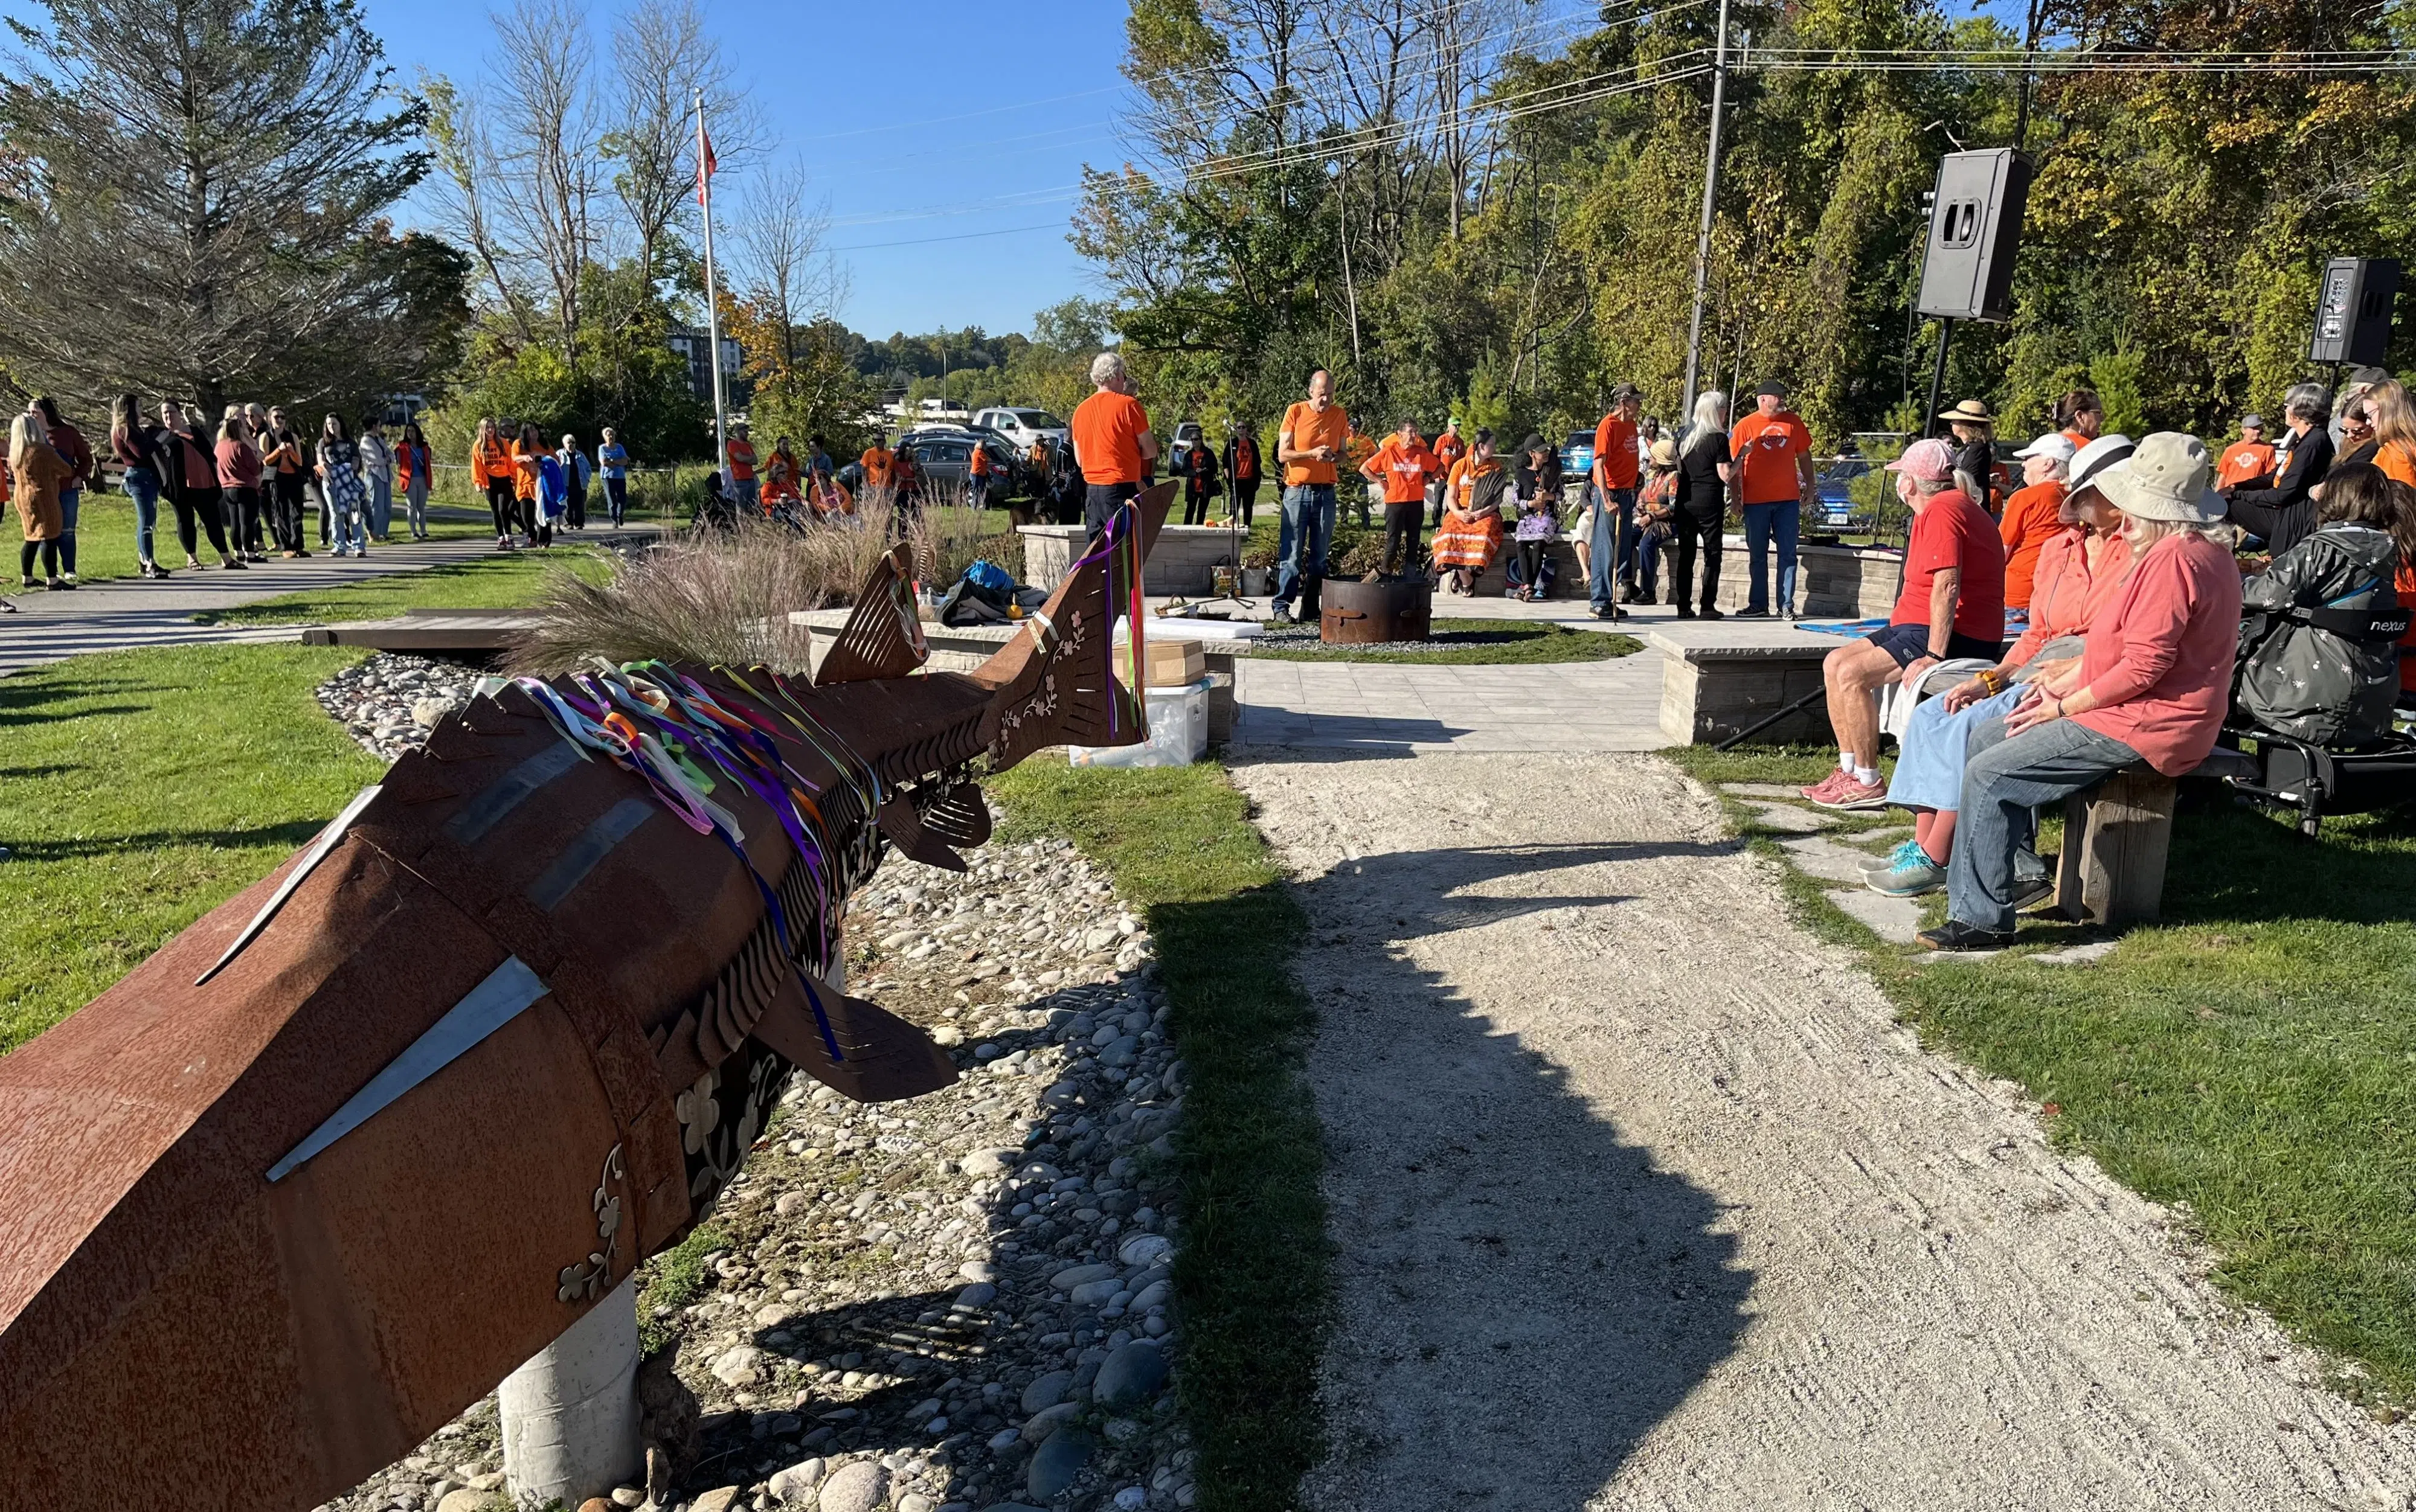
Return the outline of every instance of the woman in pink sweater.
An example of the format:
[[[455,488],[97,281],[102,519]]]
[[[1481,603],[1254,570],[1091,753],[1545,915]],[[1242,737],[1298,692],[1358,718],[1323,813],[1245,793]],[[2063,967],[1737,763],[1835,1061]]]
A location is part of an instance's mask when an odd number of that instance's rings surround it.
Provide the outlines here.
[[[1997,949],[2015,939],[2016,857],[2035,841],[2036,809],[2142,762],[2169,776],[2186,773],[2212,750],[2224,719],[2242,604],[2241,579],[2229,549],[2209,537],[2225,515],[2225,500],[2210,488],[2212,463],[2198,440],[2176,433],[2156,433],[2142,441],[2132,457],[2099,475],[2099,488],[2122,512],[2136,565],[2115,597],[2093,618],[2077,665],[2039,682],[2007,715],[1972,729],[1956,841],[1948,876],[1949,920],[1920,938],[1939,950]]]

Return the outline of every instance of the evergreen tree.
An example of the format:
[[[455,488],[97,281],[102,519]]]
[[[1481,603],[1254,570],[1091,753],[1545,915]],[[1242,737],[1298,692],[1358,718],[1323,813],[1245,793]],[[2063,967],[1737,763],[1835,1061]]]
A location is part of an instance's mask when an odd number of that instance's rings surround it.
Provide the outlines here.
[[[0,160],[15,164],[0,197],[0,353],[16,380],[89,400],[126,388],[194,399],[211,413],[228,399],[264,398],[357,412],[387,393],[419,388],[455,362],[466,314],[461,254],[431,237],[393,235],[385,217],[423,174],[422,108],[387,93],[381,49],[350,0],[43,0],[48,24],[9,23],[18,42],[0,67]]]

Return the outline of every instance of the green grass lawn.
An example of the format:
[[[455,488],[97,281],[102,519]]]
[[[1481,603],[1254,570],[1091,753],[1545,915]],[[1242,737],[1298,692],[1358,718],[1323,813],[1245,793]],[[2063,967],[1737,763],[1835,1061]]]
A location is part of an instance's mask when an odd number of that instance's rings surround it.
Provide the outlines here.
[[[2050,1133],[2153,1200],[2182,1205],[2220,1258],[2219,1280],[2344,1363],[2339,1385],[2386,1414],[2416,1401],[2416,817],[2382,816],[2328,818],[2319,842],[2303,841],[2288,823],[2251,809],[2221,807],[2177,816],[2160,925],[2133,930],[2106,959],[2089,966],[2043,966],[2028,956],[2089,936],[2076,926],[2024,923],[2021,950],[1995,958],[1931,963],[1875,939],[1799,878],[1797,891],[1821,933],[1864,945],[1876,978],[1925,1040],[1994,1074],[2016,1080],[2050,1109]],[[1834,759],[1834,751],[1714,754],[1701,748],[1672,754],[1704,781],[1816,781]]]
[[[1171,1022],[1188,1079],[1175,1146],[1185,1220],[1174,1271],[1186,1340],[1177,1389],[1199,1453],[1200,1505],[1211,1512],[1276,1512],[1297,1505],[1298,1481],[1322,1451],[1315,1377],[1331,1285],[1320,1183],[1322,1138],[1302,1070],[1314,1012],[1290,970],[1306,922],[1246,816],[1246,803],[1216,766],[1132,770],[1073,769],[1041,756],[993,779],[1009,839],[1045,831],[1067,835],[1110,871],[1122,893],[1145,908],[1173,1010]]]
[[[1537,621],[1487,619],[1437,619],[1432,621],[1434,650],[1429,651],[1378,651],[1344,646],[1303,645],[1287,649],[1252,650],[1254,659],[1427,665],[1496,665],[1548,664],[1614,659],[1639,651],[1643,644],[1633,636]]]
[[[301,591],[225,609],[206,611],[194,617],[199,623],[237,625],[325,623],[388,618],[414,608],[490,608],[524,606],[536,601],[551,573],[571,572],[597,579],[607,571],[609,551],[601,546],[579,546],[492,555],[348,584]]]
[[[18,1044],[96,996],[203,914],[275,867],[384,770],[320,710],[310,689],[363,654],[357,651],[281,646],[200,646],[88,656],[0,679],[0,842],[15,853],[0,865],[0,1051]]]

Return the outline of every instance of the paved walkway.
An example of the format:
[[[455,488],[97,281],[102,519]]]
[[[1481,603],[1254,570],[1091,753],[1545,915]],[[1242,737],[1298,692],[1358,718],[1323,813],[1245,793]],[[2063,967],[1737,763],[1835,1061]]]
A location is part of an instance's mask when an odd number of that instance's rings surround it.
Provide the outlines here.
[[[1612,661],[1536,666],[1418,666],[1237,659],[1235,746],[1340,749],[1370,754],[1405,755],[1421,752],[1643,751],[1669,745],[1659,725],[1663,655],[1651,648]],[[1638,606],[1615,626],[1587,618],[1582,599],[1533,606],[1491,598],[1437,602],[1437,616],[1548,621],[1592,631],[1615,629],[1638,636],[1654,634],[1682,644],[1839,644],[1837,640],[1769,621],[1684,621],[1668,606]]]
[[[233,608],[296,591],[313,591],[494,554],[491,538],[474,538],[373,546],[366,559],[338,559],[323,552],[302,561],[270,560],[239,572],[214,567],[175,571],[165,581],[127,578],[86,585],[72,592],[38,592],[16,596],[17,615],[0,614],[0,676],[86,653],[178,644],[291,641],[298,636],[295,625],[211,625],[193,622],[195,615]],[[606,532],[569,537],[572,541],[632,540],[642,532]]]

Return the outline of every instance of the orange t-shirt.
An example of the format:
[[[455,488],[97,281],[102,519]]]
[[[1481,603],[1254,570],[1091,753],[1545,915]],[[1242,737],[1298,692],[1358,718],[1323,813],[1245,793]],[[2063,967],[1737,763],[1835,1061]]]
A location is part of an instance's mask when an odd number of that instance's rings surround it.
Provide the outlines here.
[[[2416,488],[2416,453],[2397,442],[2379,447],[2374,458],[2375,463],[2387,476]]]
[[[895,469],[895,454],[883,446],[876,444],[864,452],[858,460],[864,471],[867,487],[886,487],[893,484]]]
[[[2398,442],[2378,447],[2374,461],[2386,475],[2411,487],[2416,487],[2416,455]],[[2400,683],[2403,692],[2416,692],[2416,625],[2401,641]],[[2401,606],[2416,605],[2416,562],[2403,562],[2396,576],[2395,584]]]
[[[1638,483],[1638,460],[1637,449],[1638,427],[1614,413],[1605,416],[1596,428],[1594,440],[1594,458],[1600,468],[1604,486],[1612,488],[1634,488]]]
[[[1799,501],[1802,491],[1796,458],[1808,456],[1812,447],[1808,430],[1794,412],[1785,411],[1766,417],[1756,412],[1735,426],[1731,435],[1731,457],[1743,472],[1738,497],[1743,505]]]
[[[1373,472],[1383,484],[1385,503],[1422,503],[1428,480],[1445,471],[1442,462],[1421,442],[1403,442],[1397,435],[1385,439],[1362,469],[1363,475]]]
[[[2247,483],[2273,473],[2277,448],[2267,442],[2250,442],[2242,441],[2231,444],[2222,453],[2214,483],[2218,487]]]
[[[1306,400],[1294,402],[1285,412],[1280,430],[1293,451],[1307,451],[1331,446],[1339,457],[1346,450],[1351,433],[1347,416],[1341,405],[1330,402],[1321,414]],[[1296,460],[1286,463],[1284,482],[1287,487],[1336,483],[1338,475],[1334,461]]]
[[[1468,454],[1468,445],[1464,439],[1447,432],[1433,443],[1432,449],[1446,474],[1454,464]]]
[[[1095,485],[1139,484],[1144,468],[1138,441],[1150,428],[1145,408],[1132,396],[1103,390],[1081,401],[1070,418],[1069,432],[1086,483]]]
[[[516,470],[510,448],[499,440],[476,442],[472,455],[472,466],[475,481],[482,487],[490,481],[516,477]]]
[[[752,481],[756,474],[757,454],[750,442],[741,439],[732,439],[727,443],[727,453],[732,478],[735,481]]]
[[[539,454],[524,450],[521,442],[515,441],[512,444],[510,457],[513,469],[516,499],[533,502],[536,498],[540,461]]]
[[[986,476],[992,472],[992,464],[985,447],[976,442],[970,449],[968,459],[969,474],[973,476]]]
[[[1502,471],[1502,464],[1499,458],[1488,459],[1480,464],[1470,455],[1451,463],[1446,488],[1447,501],[1451,506],[1464,512],[1472,507],[1473,487],[1477,480]]]
[[[2031,602],[2036,566],[2044,545],[2065,531],[2059,515],[2066,490],[2064,483],[2051,480],[2018,489],[2008,498],[1999,527],[2004,548],[2003,604],[2006,608],[2028,608]]]

